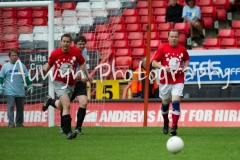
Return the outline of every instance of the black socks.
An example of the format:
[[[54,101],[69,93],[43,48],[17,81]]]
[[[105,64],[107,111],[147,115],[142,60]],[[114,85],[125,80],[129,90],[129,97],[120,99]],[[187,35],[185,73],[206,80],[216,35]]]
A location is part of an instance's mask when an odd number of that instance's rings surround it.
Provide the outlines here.
[[[86,109],[84,108],[79,108],[77,114],[77,120],[76,129],[77,129],[82,127],[82,124],[84,120],[86,113]]]
[[[61,126],[62,129],[64,126],[64,124],[62,116],[62,110],[60,113]]]
[[[200,36],[203,40],[205,37],[204,35],[200,35]]]
[[[70,132],[72,131],[71,128],[71,121],[72,119],[69,113],[68,115],[66,115],[62,116],[62,118],[64,125],[64,129],[63,127],[64,132],[66,135]]]
[[[56,108],[55,104],[56,100],[51,98],[49,101],[49,105],[54,106],[52,107]]]

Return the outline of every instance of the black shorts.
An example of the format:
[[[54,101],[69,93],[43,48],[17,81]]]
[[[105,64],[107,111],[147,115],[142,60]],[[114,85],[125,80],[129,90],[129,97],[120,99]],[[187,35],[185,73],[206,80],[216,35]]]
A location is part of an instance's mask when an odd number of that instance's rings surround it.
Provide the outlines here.
[[[87,95],[87,84],[81,81],[78,81],[75,86],[74,90],[72,94],[71,101],[75,99],[75,97],[82,95],[88,96]]]

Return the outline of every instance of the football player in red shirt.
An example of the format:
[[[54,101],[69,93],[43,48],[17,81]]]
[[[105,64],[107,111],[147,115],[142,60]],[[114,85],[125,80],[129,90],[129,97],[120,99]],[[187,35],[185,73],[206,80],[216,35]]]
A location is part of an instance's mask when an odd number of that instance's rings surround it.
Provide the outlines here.
[[[50,105],[62,111],[62,117],[64,125],[64,132],[67,136],[67,139],[73,139],[71,138],[78,136],[73,133],[72,134],[71,126],[70,105],[70,98],[75,86],[77,78],[79,81],[81,78],[81,71],[84,69],[85,61],[81,53],[80,49],[76,47],[70,46],[72,40],[70,35],[68,34],[64,34],[61,38],[61,48],[59,48],[53,51],[50,56],[47,63],[44,68],[43,71],[44,74],[47,74],[49,70],[53,67],[54,67],[54,71],[53,75],[54,79],[53,82],[54,90],[59,100],[52,99],[52,97],[51,96],[47,96],[44,104],[42,108],[43,111],[46,111],[49,105]],[[79,72],[75,74],[77,64],[80,64]],[[77,76],[74,78],[73,74]]]
[[[168,135],[169,129],[169,117],[168,119],[169,107],[170,102],[172,99],[172,109],[173,107],[172,116],[172,122],[171,135],[174,136],[177,134],[178,122],[180,114],[180,96],[182,96],[184,85],[184,71],[186,71],[189,64],[189,55],[185,47],[177,43],[179,39],[179,34],[178,30],[171,29],[168,33],[168,39],[169,43],[164,44],[159,47],[153,59],[152,63],[152,67],[160,69],[160,83],[159,91],[160,95],[159,95],[162,100],[162,104],[161,111],[163,116],[164,122],[163,133]]]

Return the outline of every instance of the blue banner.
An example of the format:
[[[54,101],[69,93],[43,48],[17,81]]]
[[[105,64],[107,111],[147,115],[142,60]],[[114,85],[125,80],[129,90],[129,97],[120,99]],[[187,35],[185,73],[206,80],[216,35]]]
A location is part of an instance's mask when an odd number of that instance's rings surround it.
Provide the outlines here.
[[[189,51],[190,56],[190,60],[189,69],[187,73],[185,73],[185,84],[221,84],[236,83],[240,83],[240,50],[200,50],[196,52],[196,50],[194,51]]]

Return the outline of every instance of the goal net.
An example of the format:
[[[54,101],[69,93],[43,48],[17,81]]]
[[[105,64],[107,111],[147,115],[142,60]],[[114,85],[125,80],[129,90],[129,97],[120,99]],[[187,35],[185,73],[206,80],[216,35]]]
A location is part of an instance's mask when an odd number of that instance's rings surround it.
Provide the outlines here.
[[[50,106],[46,112],[42,112],[42,106],[47,95],[54,95],[51,81],[47,77],[46,79],[41,76],[36,76],[36,70],[42,69],[47,62],[49,55],[53,49],[60,47],[60,38],[65,33],[70,33],[73,39],[80,34],[87,38],[87,43],[89,71],[95,81],[100,79],[100,71],[94,68],[100,63],[108,63],[110,58],[113,53],[113,38],[115,30],[119,27],[118,23],[120,22],[122,13],[127,6],[123,6],[121,2],[117,1],[85,2],[61,2],[41,1],[36,1],[31,5],[27,2],[0,2],[0,67],[9,61],[8,53],[11,48],[15,48],[19,50],[20,56],[20,61],[25,64],[33,81],[34,91],[32,95],[28,93],[26,87],[24,110],[24,126],[49,126],[60,125],[60,112]],[[88,83],[87,87],[88,99],[87,113],[83,125],[88,126],[101,126],[101,113],[104,108],[104,99],[96,99],[96,83]],[[0,95],[1,104],[0,105],[0,126],[8,126],[7,105],[4,95]],[[71,105],[72,126],[76,125],[76,115],[79,105],[75,100]],[[49,8],[50,3],[54,4],[54,12],[50,12]],[[54,18],[52,20],[50,14],[54,14]],[[14,119],[16,115],[16,105],[14,113]],[[103,77],[103,82],[109,77]],[[48,36],[54,32],[54,36]],[[54,23],[51,26],[51,20]]]

